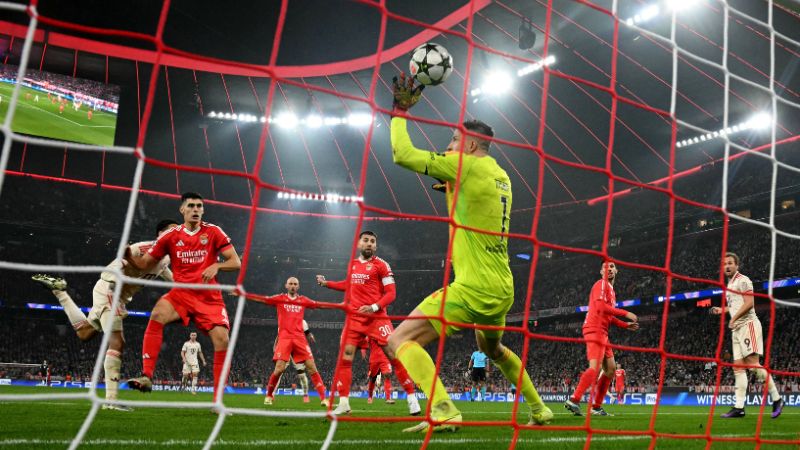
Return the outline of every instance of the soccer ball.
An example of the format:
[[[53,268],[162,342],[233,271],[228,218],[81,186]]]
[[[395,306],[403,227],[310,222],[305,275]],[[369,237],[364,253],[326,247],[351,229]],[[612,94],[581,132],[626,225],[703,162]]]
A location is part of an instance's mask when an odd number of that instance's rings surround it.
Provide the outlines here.
[[[416,78],[421,83],[425,85],[437,85],[445,81],[452,72],[452,58],[447,50],[443,47],[437,44],[429,42],[419,46],[413,51],[409,65],[410,74]]]

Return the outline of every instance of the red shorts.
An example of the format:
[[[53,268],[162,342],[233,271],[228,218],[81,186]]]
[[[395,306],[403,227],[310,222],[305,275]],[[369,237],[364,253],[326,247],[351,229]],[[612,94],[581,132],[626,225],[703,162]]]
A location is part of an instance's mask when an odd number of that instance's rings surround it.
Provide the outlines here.
[[[601,361],[606,358],[613,358],[613,352],[611,347],[607,345],[609,341],[608,335],[603,333],[586,333],[582,336],[587,340],[586,344],[587,348],[587,360],[597,360]],[[595,342],[588,341],[591,339],[595,341]]]
[[[171,290],[166,294],[162,298],[168,301],[180,316],[184,326],[189,324],[190,320],[194,322],[198,329],[206,333],[216,326],[220,326],[230,329],[230,325],[224,301],[222,299],[220,291],[203,290],[181,289],[176,288]]]
[[[384,348],[388,343],[388,339],[394,330],[392,323],[388,318],[375,318],[364,323],[348,318],[344,326],[348,328],[346,335],[343,334],[342,339],[343,345],[351,344],[357,347],[364,337],[368,337],[374,340],[377,345]]]
[[[368,377],[372,377],[376,376],[380,373],[385,374],[391,373],[392,369],[391,365],[388,360],[384,358],[384,360],[373,363],[372,358],[370,361],[369,368]]]
[[[291,357],[295,363],[300,363],[313,358],[310,347],[304,335],[303,338],[279,337],[274,349],[273,361],[279,361],[277,360],[288,361]]]

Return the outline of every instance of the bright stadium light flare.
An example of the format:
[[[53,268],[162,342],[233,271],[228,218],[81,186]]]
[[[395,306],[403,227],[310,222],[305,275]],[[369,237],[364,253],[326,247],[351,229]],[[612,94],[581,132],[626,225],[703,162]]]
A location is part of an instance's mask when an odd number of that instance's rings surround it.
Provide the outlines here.
[[[372,122],[372,115],[368,113],[351,113],[347,118],[347,123],[354,126],[369,126]]]
[[[298,125],[299,120],[294,114],[288,113],[282,113],[275,119],[275,123],[280,127],[289,129],[294,128]]]
[[[510,75],[505,72],[492,72],[487,78],[481,87],[481,93],[492,95],[500,95],[509,91],[512,87],[513,81]]]
[[[676,142],[676,147],[680,148],[701,142],[709,141],[748,130],[763,130],[771,127],[774,121],[769,113],[762,112],[757,114],[747,121],[737,124],[715,131]]]
[[[318,128],[322,126],[323,124],[323,118],[317,115],[308,115],[304,121],[305,125],[306,125],[311,128]]]

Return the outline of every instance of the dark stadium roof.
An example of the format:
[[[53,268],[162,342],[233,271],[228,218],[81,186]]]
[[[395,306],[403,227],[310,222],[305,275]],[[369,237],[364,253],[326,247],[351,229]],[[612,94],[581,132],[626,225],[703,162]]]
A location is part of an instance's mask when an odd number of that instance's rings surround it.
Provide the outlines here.
[[[411,112],[425,119],[456,123],[463,103],[468,117],[477,117],[493,125],[496,137],[524,147],[537,144],[544,78],[541,71],[515,79],[512,91],[502,96],[473,98],[469,94],[493,70],[515,71],[543,56],[547,1],[476,0],[471,23],[456,13],[471,8],[464,0],[426,1],[386,1],[388,12],[430,24],[457,17],[449,33],[419,40],[423,27],[388,19],[384,49],[418,45],[428,39],[440,43],[454,55],[455,72],[443,86],[426,89],[423,102]],[[209,120],[199,110],[259,114],[266,106],[269,78],[239,75],[245,66],[230,65],[225,73],[169,66],[161,69],[144,151],[150,158],[208,169],[251,170],[257,162],[261,124]],[[391,164],[387,116],[378,116],[371,138],[370,155],[363,157],[368,130],[349,127],[286,130],[271,126],[259,174],[265,182],[304,192],[356,194],[363,161],[368,164],[365,198],[373,206],[409,213],[444,215],[444,200],[428,189],[430,182]],[[551,68],[568,76],[550,76],[543,147],[548,154],[572,163],[604,167],[613,97],[601,88],[611,81],[614,21],[601,9],[611,9],[612,1],[594,1],[595,7],[571,1],[554,0],[548,53],[557,57]],[[617,103],[612,171],[621,177],[647,183],[669,175],[671,122],[653,111],[670,109],[673,52],[665,42],[619,23],[615,92],[625,99],[647,105],[649,110],[621,101]],[[373,71],[356,65],[352,74],[342,62],[372,56],[376,50],[381,24],[380,1],[291,1],[288,5],[277,63],[281,66],[309,66],[306,77],[291,77],[291,81],[367,99]],[[174,49],[214,58],[261,66],[268,64],[282,2],[214,2],[172,1],[164,29],[164,43]],[[679,54],[676,111],[679,119],[714,132],[722,128],[725,78],[722,69],[723,9],[719,1],[699,0],[692,10],[678,15],[676,42],[709,62]],[[123,88],[116,144],[135,145],[152,66],[145,62],[51,45],[37,44],[32,51],[32,67],[118,84]],[[766,87],[769,68],[769,29],[731,12],[727,60],[730,71],[729,125],[737,124],[770,107],[770,96],[737,77]],[[88,26],[154,35],[162,2],[121,2],[43,0],[37,9],[44,17]],[[11,155],[10,169],[117,185],[130,185],[134,163],[130,157],[69,151],[68,159],[44,157],[54,151],[28,149],[27,167],[20,150]],[[246,180],[148,167],[142,188],[172,194],[193,189],[217,200],[248,204],[254,191]],[[544,171],[543,205],[585,201],[607,193],[607,177],[550,161]],[[272,111],[341,116],[369,109],[369,104],[282,82],[275,88]],[[510,175],[514,186],[514,211],[533,207],[536,199],[539,159],[531,149],[499,144],[491,151]],[[780,98],[800,105],[800,77],[797,73],[798,46],[779,37],[775,49],[775,88]],[[153,44],[142,40],[69,29],[44,20],[45,40],[67,35],[129,46],[123,53],[147,61],[131,49],[153,51]],[[725,152],[720,140],[675,149],[675,172],[718,161]],[[662,14],[640,26],[668,38],[669,24],[663,1],[619,1],[619,18],[634,17],[650,4],[661,5]],[[375,91],[376,105],[390,107],[389,84],[393,74],[407,67],[407,52],[381,65]],[[417,146],[442,149],[451,134],[449,127],[421,123],[410,127]],[[800,129],[800,111],[779,101],[776,140],[795,137]],[[776,5],[773,18],[776,31],[796,41],[800,40],[799,17]],[[737,0],[727,4],[762,21],[767,21],[765,0]],[[522,16],[531,22],[537,38],[532,50],[519,50],[517,40]],[[768,142],[768,133],[749,131],[733,135],[735,143],[751,149]],[[495,52],[474,49],[469,85],[464,87],[468,46],[463,35],[471,25],[473,42]],[[294,205],[290,208],[332,213],[355,213],[355,207],[316,204]],[[285,209],[288,203],[264,192],[260,205]],[[7,62],[17,64],[21,39],[15,40]],[[681,126],[677,129],[677,141],[701,134]],[[5,14],[6,20],[25,24],[25,16]],[[778,146],[778,158],[792,146]],[[631,187],[618,182],[615,191]]]

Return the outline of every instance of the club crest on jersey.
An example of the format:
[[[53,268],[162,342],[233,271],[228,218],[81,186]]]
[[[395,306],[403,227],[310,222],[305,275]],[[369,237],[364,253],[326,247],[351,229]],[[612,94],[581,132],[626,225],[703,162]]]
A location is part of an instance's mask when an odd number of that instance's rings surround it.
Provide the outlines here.
[[[201,234],[199,237],[200,243],[203,245],[207,245],[208,243],[208,235],[206,234]]]
[[[372,264],[367,264],[365,267],[366,271],[371,271],[373,267]]]

